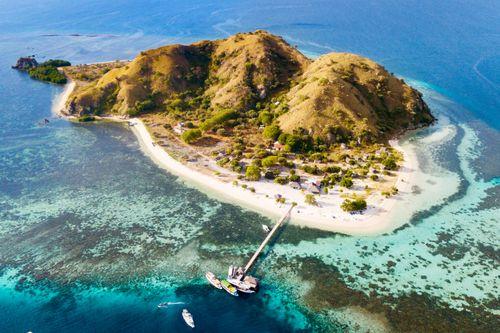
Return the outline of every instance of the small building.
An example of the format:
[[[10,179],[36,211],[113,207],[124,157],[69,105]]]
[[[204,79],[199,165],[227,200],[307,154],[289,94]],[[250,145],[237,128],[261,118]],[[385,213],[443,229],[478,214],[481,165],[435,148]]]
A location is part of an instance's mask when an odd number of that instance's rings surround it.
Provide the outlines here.
[[[319,188],[316,184],[309,184],[307,190],[313,194],[320,194],[321,192],[320,186]]]
[[[276,150],[280,151],[284,149],[284,145],[277,141],[275,141],[273,145],[273,148]]]
[[[173,131],[177,134],[181,135],[185,130],[184,128],[184,124],[183,122],[179,122],[178,124],[173,127]]]
[[[301,189],[301,186],[299,182],[297,182],[293,181],[289,183],[290,187],[292,187],[294,189]]]
[[[311,184],[317,187],[321,187],[321,181],[313,178],[311,178],[306,182],[309,184]]]

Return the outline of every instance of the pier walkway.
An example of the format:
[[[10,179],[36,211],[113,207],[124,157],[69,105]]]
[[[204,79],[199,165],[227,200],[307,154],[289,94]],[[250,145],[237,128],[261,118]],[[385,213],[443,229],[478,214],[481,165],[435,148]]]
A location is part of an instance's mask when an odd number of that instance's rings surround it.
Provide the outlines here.
[[[273,236],[276,231],[290,215],[291,212],[294,206],[292,204],[284,216],[277,222],[264,240],[251,258],[246,265],[244,269],[244,274],[246,274],[249,269],[250,269],[261,252]]]

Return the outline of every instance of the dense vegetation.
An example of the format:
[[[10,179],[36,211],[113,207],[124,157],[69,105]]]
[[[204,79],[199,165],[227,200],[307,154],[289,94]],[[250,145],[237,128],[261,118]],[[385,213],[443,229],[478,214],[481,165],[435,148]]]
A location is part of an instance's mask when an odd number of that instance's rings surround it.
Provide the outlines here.
[[[30,69],[28,72],[31,78],[43,81],[59,84],[64,84],[68,81],[65,75],[56,68],[58,67],[71,66],[71,63],[67,61],[58,59],[51,59],[42,63],[36,67]]]
[[[39,65],[41,66],[60,67],[72,66],[70,65],[72,64],[68,61],[59,59],[49,59],[49,60],[44,62]]]
[[[63,73],[59,72],[57,68],[52,66],[39,66],[29,70],[28,72],[31,78],[43,81],[59,84],[63,84],[67,83],[67,78]]]

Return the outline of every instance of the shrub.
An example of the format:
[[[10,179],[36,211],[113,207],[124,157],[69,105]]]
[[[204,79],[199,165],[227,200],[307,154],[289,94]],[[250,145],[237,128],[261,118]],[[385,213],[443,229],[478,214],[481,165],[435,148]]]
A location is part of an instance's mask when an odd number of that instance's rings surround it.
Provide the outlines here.
[[[249,187],[248,190],[249,188],[250,192],[255,193],[256,191],[254,187]]]
[[[151,99],[147,99],[145,100],[140,102],[136,102],[134,108],[139,112],[137,113],[141,113],[153,110],[155,107],[156,106],[154,101]]]
[[[274,181],[276,183],[283,185],[287,184],[289,180],[288,179],[287,177],[283,177],[279,176],[275,178]]]
[[[398,165],[394,156],[392,155],[390,155],[382,161],[382,165],[384,165],[384,169],[387,170],[396,170],[398,169]]]
[[[78,119],[79,122],[87,122],[94,121],[95,119],[95,117],[87,114],[80,116]]]
[[[317,202],[315,196],[312,194],[306,194],[305,199],[305,203],[311,205],[317,205]]]
[[[392,195],[396,195],[398,193],[398,189],[394,186],[392,186],[391,189],[391,193]]]
[[[239,173],[240,172],[242,171],[242,167],[237,159],[233,159],[230,163],[231,170]]]
[[[346,188],[351,188],[353,186],[353,182],[351,178],[349,177],[344,177],[340,180],[339,185]]]
[[[366,201],[364,199],[358,198],[353,200],[347,199],[346,198],[342,204],[341,203],[341,208],[345,211],[351,212],[354,211],[361,211],[366,209],[367,205]]]
[[[281,129],[276,125],[269,125],[264,128],[263,134],[264,138],[269,139],[274,141],[278,138],[281,133]]]
[[[182,140],[189,144],[200,138],[202,134],[200,130],[198,129],[189,129],[182,133],[181,139],[182,137]]]
[[[275,166],[278,162],[278,157],[276,156],[269,156],[262,159],[262,166],[265,167],[270,167]]]
[[[230,109],[231,110],[224,110],[220,111],[210,118],[206,120],[200,125],[200,129],[204,131],[207,131],[213,128],[218,125],[222,125],[223,124],[229,120],[234,119],[238,117],[238,112]]]
[[[273,115],[268,111],[262,111],[261,113],[260,111],[258,118],[259,122],[265,125],[268,125],[272,123],[273,119]]]
[[[307,173],[315,175],[317,175],[321,172],[320,171],[316,165],[304,165],[303,168],[303,170]]]
[[[261,175],[260,167],[259,167],[255,165],[248,165],[245,172],[245,178],[250,181],[257,181],[260,179]]]
[[[377,181],[379,177],[377,176],[379,175],[374,174],[373,173],[370,177],[371,180],[376,181]]]
[[[339,173],[341,170],[342,169],[338,166],[327,166],[322,170],[326,173]]]
[[[286,201],[287,200],[283,197],[278,197],[277,199],[276,197],[276,202],[279,203],[284,204]]]
[[[289,180],[295,182],[300,182],[300,176],[295,174],[291,174],[290,172]]]
[[[264,176],[266,179],[270,179],[271,180],[276,178],[276,176],[274,172],[269,170],[265,172]]]

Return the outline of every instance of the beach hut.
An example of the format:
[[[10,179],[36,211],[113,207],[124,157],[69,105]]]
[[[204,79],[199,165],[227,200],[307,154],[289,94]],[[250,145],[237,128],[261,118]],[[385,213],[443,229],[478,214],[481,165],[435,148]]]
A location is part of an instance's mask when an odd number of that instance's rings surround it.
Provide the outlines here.
[[[184,128],[184,124],[183,122],[179,122],[178,124],[173,127],[173,131],[177,134],[181,135],[185,130]]]
[[[311,184],[313,183],[309,184],[307,190],[313,194],[320,194],[321,192],[321,191],[320,187],[315,184]]]
[[[275,141],[273,145],[273,148],[276,150],[280,151],[284,149],[284,145],[277,141]]]

